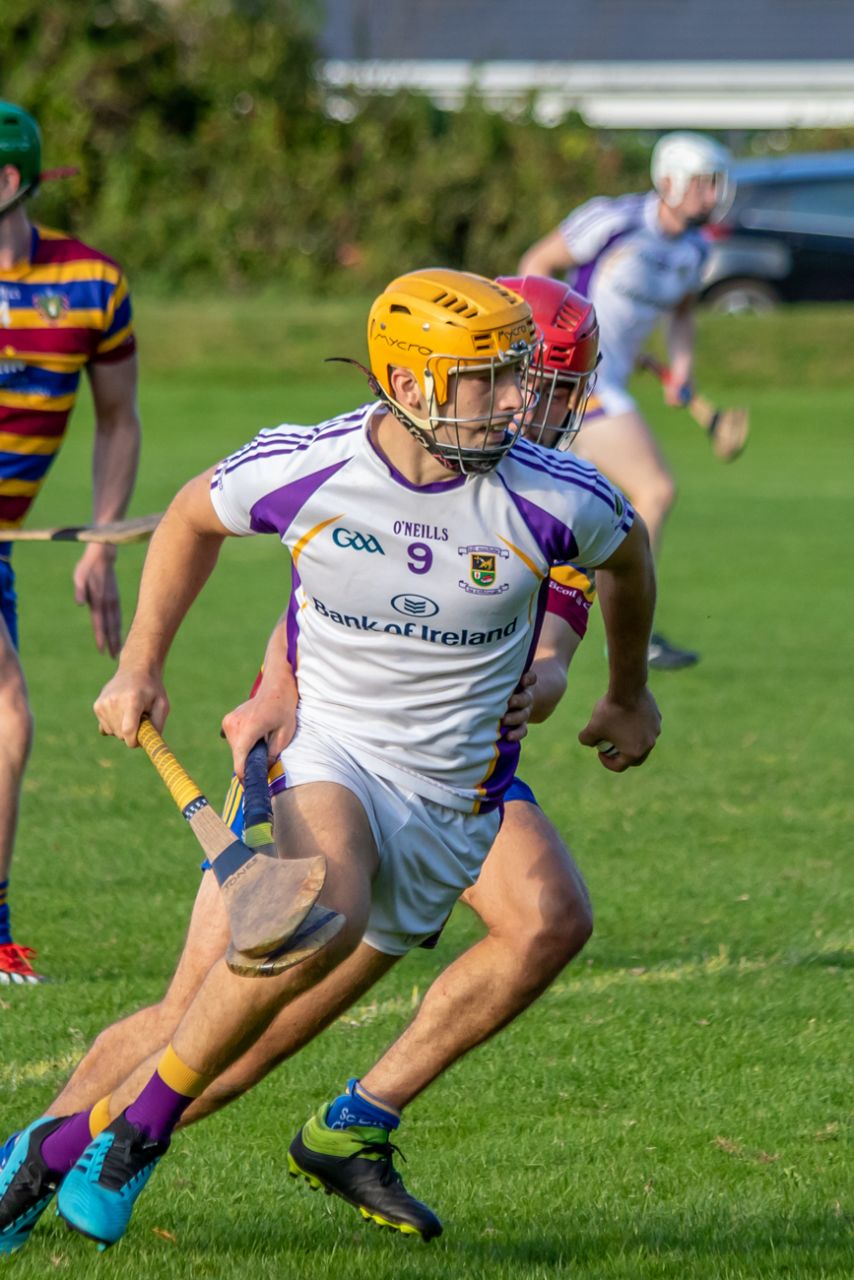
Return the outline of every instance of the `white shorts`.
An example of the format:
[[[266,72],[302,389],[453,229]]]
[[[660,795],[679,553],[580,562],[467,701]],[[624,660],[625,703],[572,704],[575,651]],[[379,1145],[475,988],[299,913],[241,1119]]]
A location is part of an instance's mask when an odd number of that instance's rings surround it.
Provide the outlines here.
[[[353,792],[364,808],[378,851],[379,867],[372,885],[372,903],[364,941],[385,954],[401,956],[439,930],[462,892],[475,882],[500,826],[500,811],[474,815],[450,809],[380,777],[363,767],[349,752],[319,729],[302,725],[281,756],[288,788],[311,782],[331,781]]]

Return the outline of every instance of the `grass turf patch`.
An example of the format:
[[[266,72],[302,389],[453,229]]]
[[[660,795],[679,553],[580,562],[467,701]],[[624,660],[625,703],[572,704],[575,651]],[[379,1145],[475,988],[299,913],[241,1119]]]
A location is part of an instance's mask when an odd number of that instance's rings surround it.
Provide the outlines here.
[[[696,670],[654,675],[665,731],[647,767],[616,778],[575,740],[606,678],[599,618],[573,667],[568,697],[550,722],[531,730],[521,770],[576,853],[593,893],[597,928],[589,947],[534,1008],[495,1041],[454,1068],[411,1108],[401,1132],[406,1182],[446,1220],[446,1235],[428,1249],[367,1227],[342,1202],[311,1195],[285,1178],[285,1148],[297,1126],[351,1074],[363,1072],[403,1026],[436,973],[479,934],[473,916],[460,908],[436,953],[409,956],[353,1011],[235,1107],[180,1138],[140,1202],[126,1241],[105,1259],[48,1217],[14,1264],[15,1276],[123,1276],[299,1277],[572,1277],[596,1280],[835,1278],[852,1274],[850,1125],[851,819],[851,600],[846,563],[853,481],[850,465],[851,396],[842,376],[854,331],[854,310],[829,308],[754,318],[703,318],[701,381],[707,393],[752,407],[753,437],[742,460],[722,468],[686,414],[664,409],[652,380],[636,383],[682,486],[661,563],[661,629],[704,654]],[[174,963],[197,882],[198,850],[143,756],[97,736],[90,704],[113,665],[93,652],[86,615],[72,604],[73,546],[18,547],[23,649],[38,729],[26,782],[12,898],[18,937],[37,946],[53,984],[38,990],[0,988],[0,1123],[15,1128],[43,1109],[81,1051],[105,1023],[159,996]],[[325,354],[363,354],[363,311],[356,302],[314,305],[266,299],[233,304],[143,302],[139,305],[145,442],[135,513],[162,508],[181,482],[270,423],[319,420],[365,398],[357,374],[320,363]],[[178,639],[166,674],[174,709],[166,736],[213,800],[226,789],[229,756],[216,734],[222,713],[243,697],[287,589],[286,559],[271,538],[232,542]],[[81,521],[88,509],[90,414],[81,404],[62,455],[30,522]],[[119,553],[126,612],[130,612],[145,550],[134,546]],[[801,357],[792,333],[813,335]]]

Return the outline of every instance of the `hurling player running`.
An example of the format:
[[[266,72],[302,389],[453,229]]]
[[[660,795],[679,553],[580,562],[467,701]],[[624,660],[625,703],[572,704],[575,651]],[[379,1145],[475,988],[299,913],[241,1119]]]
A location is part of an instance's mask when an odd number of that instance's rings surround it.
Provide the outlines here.
[[[7,895],[22,779],[32,740],[32,720],[25,681],[17,653],[17,604],[10,542],[2,540],[2,531],[21,524],[61,446],[84,367],[92,389],[95,412],[93,521],[108,522],[123,516],[134,486],[139,450],[140,427],[136,406],[136,357],[127,284],[117,263],[72,237],[30,222],[25,207],[43,179],[63,174],[41,173],[41,139],[35,120],[19,106],[0,101],[0,725],[0,984],[36,983],[40,977],[33,968],[34,949],[14,943]],[[76,603],[89,605],[97,647],[116,657],[120,646],[120,609],[114,567],[116,548],[91,544],[73,571]]]
[[[185,1110],[286,1012],[323,1018],[322,982],[353,959],[362,940],[391,963],[440,929],[458,895],[474,883],[498,832],[500,804],[514,775],[519,748],[500,723],[534,652],[550,567],[577,562],[598,568],[597,583],[609,644],[610,680],[579,738],[588,746],[607,738],[617,749],[605,766],[619,772],[646,759],[658,733],[659,715],[646,685],[646,652],[654,598],[654,577],[644,527],[596,469],[518,438],[530,399],[529,362],[538,345],[529,307],[516,292],[467,273],[432,269],[397,278],[371,307],[368,338],[376,402],[315,427],[285,426],[263,433],[214,469],[190,482],[176,498],[149,547],[136,616],[117,673],[95,705],[101,728],[133,745],[144,710],[161,726],[169,707],[161,673],[175,631],[212,570],[224,536],[268,531],[289,548],[294,566],[288,620],[288,664],[298,672],[299,722],[281,757],[288,785],[273,798],[281,855],[324,853],[328,868],[323,905],[346,915],[347,927],[310,961],[260,983],[232,974],[218,951],[151,1076],[110,1124],[108,1100],[65,1119],[42,1117],[23,1131],[0,1176],[0,1244],[8,1253],[21,1245],[57,1187],[59,1212],[72,1227],[107,1245],[125,1232],[133,1206]],[[417,499],[441,537],[414,541],[396,528]],[[363,1143],[385,1183],[394,1180],[387,1127],[380,1142]],[[381,557],[341,546],[340,529],[355,530],[382,547]],[[481,556],[494,555],[493,573],[484,574]],[[323,1141],[302,1131],[304,1146]]]
[[[505,794],[503,824],[475,883],[461,897],[482,919],[488,933],[434,982],[403,1040],[375,1069],[388,1077],[379,1087],[386,1101],[368,1139],[386,1140],[400,1113],[436,1076],[527,1008],[584,945],[592,931],[592,912],[581,874],[557,832],[537,806],[531,789],[517,776]],[[116,1024],[100,1035],[48,1112],[57,1117],[88,1109],[107,1096],[113,1117],[146,1081],[208,970],[228,946],[228,928],[213,877],[204,876],[179,967],[163,1001]],[[525,437],[548,447],[568,449],[578,429],[598,358],[598,330],[592,305],[562,282],[536,278],[498,280],[526,298],[543,341],[538,403],[524,426]],[[397,960],[362,942],[349,959],[310,993],[281,1012],[258,1042],[196,1100],[181,1118],[184,1127],[239,1097],[359,998]],[[570,565],[551,570],[543,628],[527,681],[536,674],[536,687],[514,693],[504,720],[508,741],[524,737],[527,719],[543,720],[565,692],[567,667],[586,630],[593,589],[589,576]],[[285,620],[271,640],[258,695],[225,718],[224,725],[241,770],[247,747],[266,735],[273,760],[289,742],[295,729],[297,690],[286,656]],[[378,1221],[429,1237],[440,1229],[435,1215],[407,1193],[400,1181],[384,1179],[376,1161],[367,1163],[368,1178],[359,1178],[358,1206]],[[353,1143],[365,1142],[364,1083],[351,1082],[332,1139],[340,1149],[317,1176],[350,1199],[363,1156],[351,1160]],[[226,803],[226,819],[242,835],[242,788],[236,778]],[[429,536],[431,525],[408,523],[406,536]],[[2,1149],[8,1157],[15,1137]]]
[[[594,464],[627,493],[646,524],[655,555],[660,548],[663,526],[676,498],[675,482],[652,431],[626,388],[642,346],[659,321],[667,320],[671,378],[663,390],[667,404],[682,405],[689,399],[694,357],[694,306],[706,250],[698,228],[715,216],[731,193],[728,150],[701,134],[676,133],[663,136],[652,151],[651,171],[654,190],[645,195],[593,199],[581,206],[523,256],[519,272],[552,276],[573,269],[572,284],[593,301],[599,318],[602,361],[598,384],[573,451]],[[661,669],[678,669],[698,662],[698,653],[678,647],[657,632],[650,638],[649,665]]]

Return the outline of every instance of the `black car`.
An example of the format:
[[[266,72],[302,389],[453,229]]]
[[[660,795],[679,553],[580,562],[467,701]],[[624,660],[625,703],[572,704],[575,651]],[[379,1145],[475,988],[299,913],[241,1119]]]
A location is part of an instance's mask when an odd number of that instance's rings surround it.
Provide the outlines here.
[[[854,150],[797,155],[737,162],[731,171],[737,184],[734,202],[721,221],[704,229],[710,243],[710,253],[704,268],[702,299],[722,311],[766,310],[781,302],[854,300]]]

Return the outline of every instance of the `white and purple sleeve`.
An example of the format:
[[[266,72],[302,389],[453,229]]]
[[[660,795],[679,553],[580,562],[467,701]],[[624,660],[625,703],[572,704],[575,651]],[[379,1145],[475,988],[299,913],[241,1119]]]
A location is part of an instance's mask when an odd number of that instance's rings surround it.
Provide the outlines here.
[[[559,226],[567,248],[576,264],[583,265],[594,261],[611,241],[624,230],[626,223],[626,214],[620,203],[608,197],[597,197],[587,202],[571,213]]]
[[[217,467],[211,481],[211,501],[217,516],[230,531],[239,536],[247,536],[259,531],[253,521],[253,509],[270,488],[270,471],[262,464],[269,435],[263,430],[250,442],[224,459]]]

